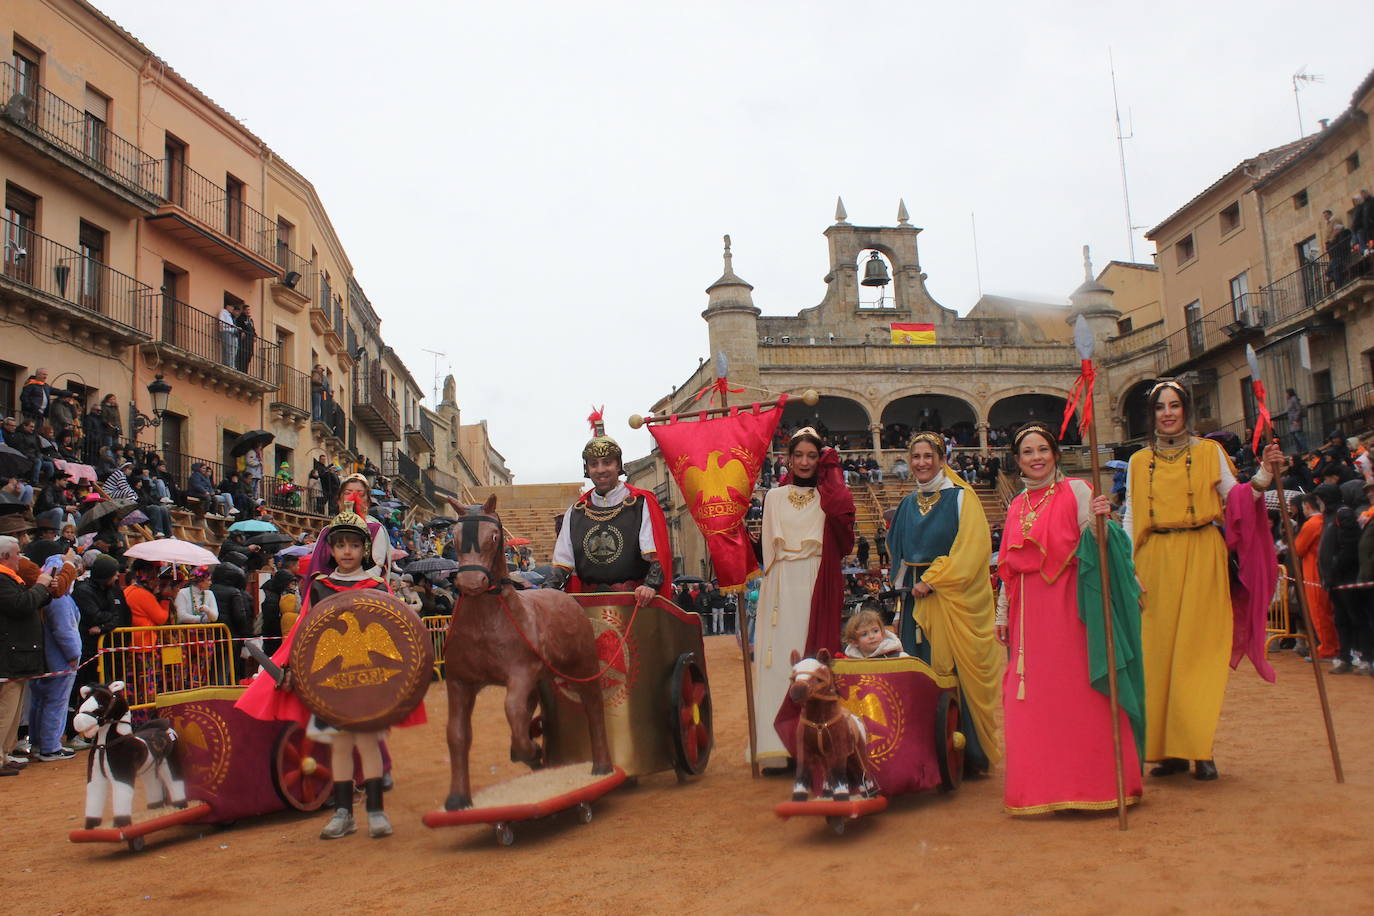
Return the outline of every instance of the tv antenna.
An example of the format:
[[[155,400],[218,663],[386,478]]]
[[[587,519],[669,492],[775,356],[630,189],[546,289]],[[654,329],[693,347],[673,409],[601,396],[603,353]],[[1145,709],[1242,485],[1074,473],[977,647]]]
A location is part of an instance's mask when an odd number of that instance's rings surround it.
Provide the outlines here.
[[[1305,65],[1292,75],[1292,82],[1299,128],[1299,139],[1305,136],[1302,118],[1299,91],[1301,87],[1300,84],[1307,84],[1324,82],[1324,77],[1320,75],[1308,74]]]
[[[1130,261],[1134,263],[1134,235],[1135,227],[1133,223],[1130,205],[1126,164],[1124,153],[1124,140],[1133,138],[1133,123],[1129,134],[1123,133],[1119,105],[1113,55],[1109,45],[1109,67],[1111,78],[1119,159],[1125,216],[1128,233],[1128,248]]]
[[[440,403],[439,395],[440,385],[440,359],[447,356],[446,352],[421,348],[423,352],[431,354],[434,358],[433,392],[434,404]]]

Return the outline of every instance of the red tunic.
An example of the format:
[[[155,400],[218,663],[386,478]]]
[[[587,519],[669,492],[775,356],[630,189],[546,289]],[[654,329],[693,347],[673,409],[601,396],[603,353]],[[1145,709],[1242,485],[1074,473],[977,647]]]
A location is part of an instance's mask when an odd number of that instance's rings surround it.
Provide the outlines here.
[[[236,703],[235,707],[255,718],[266,720],[295,721],[305,727],[312,715],[294,691],[278,690],[272,677],[259,674]],[[373,578],[351,581],[338,581],[320,573],[315,576],[307,593],[304,606],[291,630],[272,657],[272,661],[283,668],[287,666],[295,634],[307,616],[315,594],[319,592],[339,592],[357,589],[375,589],[390,592],[385,582]],[[393,727],[407,727],[428,722],[423,700],[411,713]]]

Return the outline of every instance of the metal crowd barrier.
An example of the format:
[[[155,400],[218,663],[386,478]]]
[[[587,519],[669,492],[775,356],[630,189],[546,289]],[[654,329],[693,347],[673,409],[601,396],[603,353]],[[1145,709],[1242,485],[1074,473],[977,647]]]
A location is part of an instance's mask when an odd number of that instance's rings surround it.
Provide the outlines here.
[[[237,684],[232,636],[226,623],[118,628],[102,635],[99,641],[98,670],[100,682],[123,681],[131,710],[153,708],[159,693],[211,686],[232,686]]]
[[[1278,577],[1276,588],[1268,610],[1266,626],[1266,653],[1271,649],[1274,642],[1293,637],[1301,637],[1305,638],[1305,634],[1293,632],[1290,614],[1290,586],[1293,582],[1285,567],[1280,563],[1277,573]]]
[[[434,652],[434,669],[436,678],[440,680],[444,679],[444,656],[447,632],[452,615],[435,615],[423,617],[422,620],[430,634]]]

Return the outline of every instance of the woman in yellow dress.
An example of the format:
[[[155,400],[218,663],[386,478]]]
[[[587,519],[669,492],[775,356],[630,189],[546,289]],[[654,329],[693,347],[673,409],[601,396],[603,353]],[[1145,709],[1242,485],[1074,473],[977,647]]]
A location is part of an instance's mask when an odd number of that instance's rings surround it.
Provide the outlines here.
[[[1190,398],[1180,383],[1167,378],[1154,386],[1147,399],[1154,433],[1150,445],[1131,455],[1123,526],[1133,539],[1136,570],[1144,589],[1142,613],[1142,650],[1145,672],[1146,714],[1145,759],[1157,762],[1150,775],[1159,777],[1187,771],[1191,759],[1196,780],[1214,780],[1213,742],[1224,696],[1232,650],[1233,623],[1226,544],[1220,527],[1228,498],[1260,499],[1272,480],[1272,468],[1283,459],[1277,444],[1265,446],[1261,467],[1248,486],[1238,487],[1234,467],[1219,443],[1190,435]]]

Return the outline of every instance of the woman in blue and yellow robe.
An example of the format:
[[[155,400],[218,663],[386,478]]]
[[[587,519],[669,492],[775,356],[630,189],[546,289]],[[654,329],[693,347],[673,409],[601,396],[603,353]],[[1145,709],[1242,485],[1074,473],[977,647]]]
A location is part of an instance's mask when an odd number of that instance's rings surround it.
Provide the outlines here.
[[[998,687],[1006,659],[995,639],[995,603],[990,578],[991,542],[989,528],[981,502],[970,486],[944,464],[945,444],[941,434],[926,431],[913,437],[909,447],[911,469],[918,488],[901,502],[887,538],[893,562],[891,577],[895,588],[911,590],[899,605],[898,630],[905,651],[928,662],[938,674],[955,674],[961,691],[961,728],[967,739],[965,758],[968,769],[982,773],[1001,757],[1001,743],[995,716]]]

